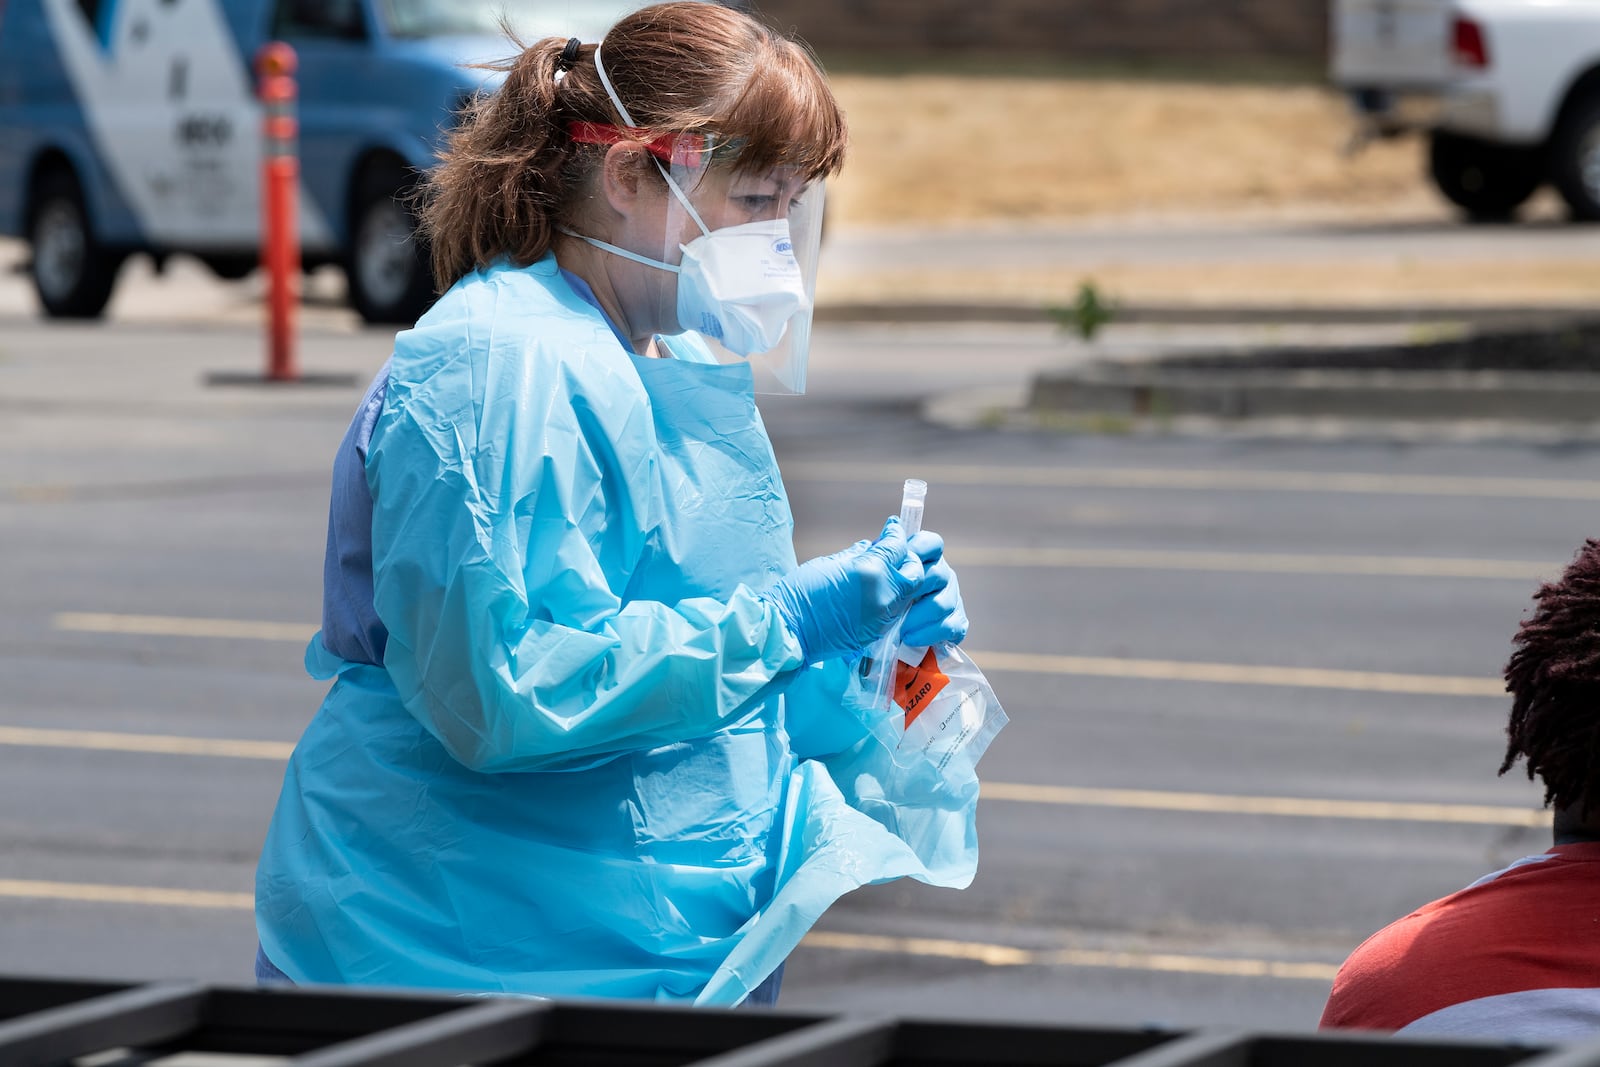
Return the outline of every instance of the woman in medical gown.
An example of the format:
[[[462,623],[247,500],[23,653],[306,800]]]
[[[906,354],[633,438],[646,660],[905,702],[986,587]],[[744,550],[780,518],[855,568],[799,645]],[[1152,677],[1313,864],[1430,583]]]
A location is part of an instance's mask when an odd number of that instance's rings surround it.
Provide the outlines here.
[[[430,179],[422,218],[439,278],[453,285],[395,345],[335,456],[322,628],[305,653],[308,670],[332,685],[291,759],[257,872],[258,974],[265,979],[731,1003],[771,1003],[784,960],[830,903],[855,887],[905,876],[948,887],[966,885],[976,868],[976,775],[896,763],[878,710],[853,678],[859,654],[903,615],[908,643],[959,642],[967,622],[937,535],[906,538],[893,521],[838,554],[796,565],[790,509],[753,394],[803,389],[824,182],[844,159],[844,120],[817,66],[799,46],[718,4],[670,2],[625,17],[598,44],[553,38],[524,49],[462,118]]]

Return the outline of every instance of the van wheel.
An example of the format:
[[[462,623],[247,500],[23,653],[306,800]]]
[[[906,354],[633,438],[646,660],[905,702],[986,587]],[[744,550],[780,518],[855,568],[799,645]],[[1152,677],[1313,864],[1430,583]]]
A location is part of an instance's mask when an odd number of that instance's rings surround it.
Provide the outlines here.
[[[1560,124],[1552,137],[1550,157],[1551,179],[1567,204],[1574,219],[1580,221],[1600,221],[1600,97],[1593,97],[1577,104]]]
[[[50,318],[100,318],[109,300],[125,254],[99,246],[92,231],[80,186],[71,171],[57,169],[44,174],[32,198],[27,225],[27,237],[31,250],[31,276],[38,298]]]
[[[415,232],[416,218],[403,201],[414,188],[411,173],[396,161],[368,167],[359,181],[353,201],[351,242],[345,266],[351,302],[366,322],[412,324],[434,300],[433,281],[427,258]]]
[[[1437,187],[1451,202],[1464,209],[1471,221],[1505,221],[1536,191],[1543,180],[1538,150],[1500,145],[1441,131],[1435,131],[1430,135],[1429,156],[1430,174]]]

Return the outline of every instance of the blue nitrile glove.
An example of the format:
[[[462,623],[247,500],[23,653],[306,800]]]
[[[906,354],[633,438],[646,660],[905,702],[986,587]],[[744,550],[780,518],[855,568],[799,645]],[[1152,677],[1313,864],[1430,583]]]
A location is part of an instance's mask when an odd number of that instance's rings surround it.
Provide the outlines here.
[[[890,518],[877,542],[860,542],[840,552],[807,561],[777,581],[764,595],[772,602],[786,625],[797,635],[808,664],[854,653],[882,637],[910,606],[924,579],[921,559],[911,552],[898,519]]]
[[[960,644],[967,634],[968,622],[955,573],[943,556],[943,540],[936,532],[922,531],[910,539],[909,548],[924,564],[924,577],[902,626],[901,643],[908,646],[920,647],[938,644]]]

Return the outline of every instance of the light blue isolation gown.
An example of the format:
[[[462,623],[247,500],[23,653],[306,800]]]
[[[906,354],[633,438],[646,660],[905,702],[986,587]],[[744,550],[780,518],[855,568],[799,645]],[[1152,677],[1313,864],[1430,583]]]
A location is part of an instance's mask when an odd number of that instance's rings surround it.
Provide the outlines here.
[[[976,775],[900,767],[874,733],[841,661],[803,666],[797,641],[758,593],[794,566],[791,513],[744,365],[717,366],[689,334],[667,340],[676,359],[636,357],[547,256],[525,269],[501,266],[467,275],[395,343],[386,396],[369,395],[372,606],[354,640],[310,642],[307,669],[334,683],[292,756],[257,872],[257,926],[266,956],[293,980],[737,1004],[777,967],[834,899],[859,886],[907,876],[941,886],[965,887],[976,871]]]

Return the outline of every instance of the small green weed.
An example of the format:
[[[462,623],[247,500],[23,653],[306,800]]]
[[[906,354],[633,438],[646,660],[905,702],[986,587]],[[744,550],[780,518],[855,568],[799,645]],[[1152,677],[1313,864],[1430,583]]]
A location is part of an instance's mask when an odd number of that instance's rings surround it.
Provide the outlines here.
[[[1115,318],[1116,312],[1115,302],[1102,295],[1093,280],[1085,280],[1079,287],[1074,303],[1069,307],[1050,307],[1047,312],[1061,327],[1077,334],[1083,341],[1092,343],[1101,329]]]

